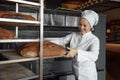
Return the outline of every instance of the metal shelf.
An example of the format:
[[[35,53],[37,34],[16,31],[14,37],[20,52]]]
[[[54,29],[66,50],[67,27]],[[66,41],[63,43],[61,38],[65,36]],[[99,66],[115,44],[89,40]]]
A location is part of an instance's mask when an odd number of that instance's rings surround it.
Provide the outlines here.
[[[78,27],[68,26],[56,26],[46,25],[48,26],[44,26],[44,30],[47,31],[68,31],[75,32],[73,31],[78,32],[79,32],[79,28]]]
[[[8,1],[17,3],[30,5],[36,6],[40,6],[40,4],[35,2],[28,1],[22,0],[5,0]]]
[[[4,64],[13,63],[21,62],[32,61],[40,59],[38,58],[40,57],[30,58],[25,58],[21,56],[14,50],[0,50],[0,54],[7,58],[9,60],[6,60],[0,61],[0,64]]]
[[[88,0],[80,4],[81,3],[77,0],[78,1],[74,1],[77,3],[70,3],[72,4],[68,3],[62,3],[65,4],[68,6],[76,5],[76,8],[72,9],[73,8],[63,6],[61,7],[56,8],[56,9],[54,10],[59,9],[67,11],[79,12],[83,10],[90,9],[95,10],[97,12],[102,12],[110,10],[117,8],[120,8],[120,0]],[[73,0],[68,0],[71,1]]]
[[[39,42],[41,40],[37,39],[2,39],[4,40],[0,40],[0,43],[7,43],[20,42]]]
[[[41,23],[39,21],[35,21],[25,20],[14,19],[4,18],[0,18],[0,24],[2,25],[15,26],[30,26],[28,25],[33,26],[37,26]]]
[[[84,4],[85,7],[82,8],[82,10],[88,9],[92,9],[96,11],[97,12],[103,12],[117,8],[120,8],[120,0],[101,0],[99,1],[97,2],[99,3],[93,3],[92,5],[88,3],[89,4]]]
[[[5,64],[6,65],[2,64],[2,65],[0,65],[0,80],[25,80],[25,79],[21,79],[25,77],[32,77],[32,76],[35,76],[35,73],[32,72],[33,72],[23,66],[21,64],[15,63],[15,64]],[[27,80],[27,79],[26,80]]]
[[[39,11],[39,7],[35,6],[31,6],[24,4],[19,4],[19,12],[30,12],[35,13]],[[6,2],[8,3],[3,2],[5,3],[1,3],[0,6],[0,10],[3,11],[15,11],[16,6],[14,5],[16,4],[11,4],[11,2]]]
[[[31,58],[27,58],[23,57],[18,53],[14,50],[9,50],[5,49],[7,50],[0,50],[0,54],[7,58],[9,60],[6,60],[0,61],[0,64],[5,64],[12,63],[23,62],[30,61],[39,60],[39,57]],[[56,58],[62,57],[64,57],[60,55],[60,56],[44,57],[44,59]]]
[[[58,8],[58,9],[53,10],[55,9],[46,9],[45,8],[44,13],[49,14],[54,14],[63,15],[76,16],[81,16],[81,12],[77,11],[72,11],[61,9]]]
[[[41,56],[43,53],[41,49],[42,45],[40,45],[40,51],[42,52],[38,53],[41,55],[39,57],[31,58],[26,58],[21,56],[14,50],[0,50],[0,54],[1,54],[7,58],[7,60],[4,60],[0,61],[0,72],[0,74],[2,69],[4,73],[5,68],[4,71],[1,67],[3,65],[8,65],[6,69],[12,70],[10,71],[12,72],[6,71],[6,72],[7,74],[2,74],[4,75],[2,77],[6,76],[5,79],[3,77],[3,80],[8,80],[8,79],[12,80],[23,80],[28,79],[39,78],[39,80],[43,80],[43,57]],[[0,25],[5,26],[3,25],[10,26],[16,26],[16,38],[18,38],[18,26],[36,26],[40,28],[39,30],[40,34],[39,32],[40,36],[39,39],[6,39],[0,40],[0,43],[4,43],[19,42],[36,42],[41,41],[42,43],[43,35],[42,37],[43,33],[43,16],[44,2],[43,0],[39,0],[39,2],[34,2],[27,0],[29,1],[25,0],[3,0],[5,1],[1,2],[3,5],[3,6],[1,10],[5,11],[9,11],[9,8],[13,7],[16,9],[10,9],[16,11],[17,13],[20,12],[19,7],[23,7],[20,9],[25,9],[23,11],[27,12],[26,9],[23,8],[26,7],[28,10],[32,8],[32,11],[37,12],[35,11],[39,12],[40,16],[40,20],[38,21],[23,20],[17,19],[1,18],[0,19]],[[21,71],[14,72],[18,67],[19,69],[19,66],[16,66],[16,63],[19,62],[36,61],[34,60],[39,60],[39,69],[38,71],[40,74],[36,76],[35,75],[30,75],[31,74],[29,73],[24,73],[28,71],[23,72],[25,70],[26,69],[19,70]],[[11,67],[10,69],[9,66],[9,65],[13,65],[9,63],[14,63],[15,65]],[[15,75],[14,76],[10,76],[10,77],[9,79],[9,75],[6,75],[9,74],[11,74],[11,73]],[[21,79],[22,73],[25,74],[27,74],[23,76],[22,75],[23,79]],[[7,8],[3,8],[7,5],[8,5]],[[21,74],[18,73],[21,72]],[[29,75],[31,76],[26,76]],[[0,78],[1,80],[1,75]],[[9,6],[10,4],[10,7]],[[13,69],[13,72],[12,71]],[[17,77],[19,78],[16,78]]]

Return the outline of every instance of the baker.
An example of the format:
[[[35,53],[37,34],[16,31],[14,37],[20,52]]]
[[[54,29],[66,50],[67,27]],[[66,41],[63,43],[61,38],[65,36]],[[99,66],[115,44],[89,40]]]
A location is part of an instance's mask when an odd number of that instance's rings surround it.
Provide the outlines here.
[[[93,26],[96,26],[99,20],[99,16],[98,15],[95,11],[91,10],[86,10],[81,12],[81,16],[78,27],[79,27],[79,32],[75,32],[67,35],[64,37],[58,38],[52,41],[53,42],[60,45],[64,45],[68,43],[70,43],[70,47],[68,47],[69,52],[67,52],[69,53],[63,56],[67,58],[72,58],[72,62],[73,72],[75,76],[76,80],[97,80],[97,74],[96,65],[95,63],[98,58],[99,53],[100,43],[98,37],[93,34],[92,31],[93,30],[94,30]]]

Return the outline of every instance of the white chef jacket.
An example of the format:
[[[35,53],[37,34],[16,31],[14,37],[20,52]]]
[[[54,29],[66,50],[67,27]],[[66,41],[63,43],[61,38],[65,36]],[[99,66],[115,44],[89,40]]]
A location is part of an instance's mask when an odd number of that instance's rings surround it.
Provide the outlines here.
[[[99,46],[100,48],[99,44],[100,46],[99,40],[94,34],[93,35],[91,31],[82,35],[79,32],[70,34],[64,37],[60,38],[57,39],[52,41],[53,42],[60,45],[64,45],[70,42],[70,48],[76,48],[78,50],[78,54],[73,58],[73,71],[77,80],[97,80],[97,74],[95,62],[98,58],[99,52]]]

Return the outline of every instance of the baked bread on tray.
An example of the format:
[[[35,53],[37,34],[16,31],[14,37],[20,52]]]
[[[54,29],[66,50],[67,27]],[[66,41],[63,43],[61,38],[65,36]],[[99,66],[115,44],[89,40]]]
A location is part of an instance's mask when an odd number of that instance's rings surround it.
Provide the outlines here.
[[[56,57],[59,56],[57,57],[64,55],[66,52],[65,48],[61,46],[54,43],[48,41],[44,41],[43,44],[44,45],[43,48],[43,57]],[[26,43],[22,45],[17,48],[17,51],[21,56],[26,57],[35,57],[39,56],[39,49],[40,51],[39,46],[39,42],[29,42],[31,43]]]
[[[0,11],[0,18],[4,18],[15,19],[28,20],[30,20],[35,21],[36,19],[30,15],[22,14],[23,13],[18,13],[7,11]]]
[[[15,33],[13,31],[0,27],[0,39],[13,39],[15,37]]]

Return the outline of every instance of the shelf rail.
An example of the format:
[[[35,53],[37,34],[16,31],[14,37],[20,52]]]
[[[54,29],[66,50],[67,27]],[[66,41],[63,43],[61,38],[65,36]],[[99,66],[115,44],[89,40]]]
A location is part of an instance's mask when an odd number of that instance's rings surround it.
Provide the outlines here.
[[[31,61],[38,60],[40,58],[38,57],[34,58],[28,58],[20,59],[8,60],[4,61],[0,61],[0,64],[6,64],[13,63],[22,62]]]
[[[40,4],[35,2],[28,1],[22,0],[5,0],[7,1],[14,2],[18,3],[31,5],[36,6],[40,6]]]

